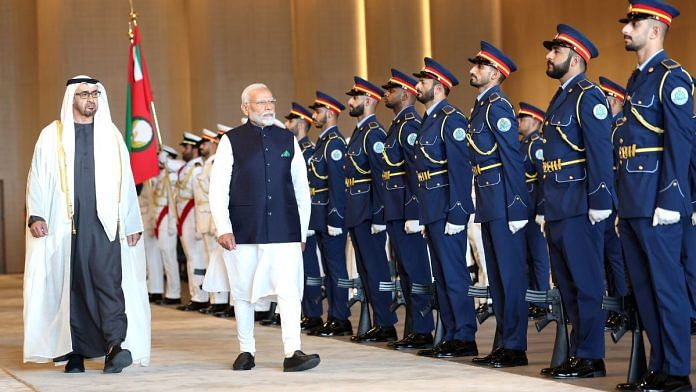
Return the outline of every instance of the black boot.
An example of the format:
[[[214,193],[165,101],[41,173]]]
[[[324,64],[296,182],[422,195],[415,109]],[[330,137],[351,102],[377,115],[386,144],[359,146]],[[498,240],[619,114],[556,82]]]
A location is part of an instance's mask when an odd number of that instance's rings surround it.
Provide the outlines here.
[[[84,362],[84,357],[81,355],[72,353],[67,355],[68,361],[65,367],[64,373],[85,373]]]
[[[251,353],[247,352],[243,352],[238,355],[233,365],[233,370],[239,371],[244,370],[250,370],[255,367],[255,362],[254,357]]]
[[[122,349],[120,345],[112,347],[107,354],[105,358],[105,363],[103,371],[105,373],[119,373],[125,368],[132,364],[132,356],[130,351],[126,349]]]

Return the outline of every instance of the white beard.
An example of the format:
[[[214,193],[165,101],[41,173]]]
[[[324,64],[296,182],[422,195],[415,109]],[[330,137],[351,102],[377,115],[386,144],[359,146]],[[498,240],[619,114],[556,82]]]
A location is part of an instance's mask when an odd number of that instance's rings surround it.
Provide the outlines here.
[[[262,115],[258,115],[254,113],[250,113],[249,116],[250,120],[255,123],[263,125],[264,127],[273,125],[275,121],[275,113],[266,114]]]

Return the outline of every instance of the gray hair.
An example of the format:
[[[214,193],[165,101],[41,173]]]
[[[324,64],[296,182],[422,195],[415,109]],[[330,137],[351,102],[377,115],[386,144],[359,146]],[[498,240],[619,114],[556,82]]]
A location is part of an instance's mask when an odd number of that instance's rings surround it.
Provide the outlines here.
[[[241,98],[242,104],[246,104],[249,103],[249,96],[252,91],[259,89],[264,89],[262,88],[268,89],[268,88],[265,84],[261,83],[253,83],[245,88],[241,94]]]

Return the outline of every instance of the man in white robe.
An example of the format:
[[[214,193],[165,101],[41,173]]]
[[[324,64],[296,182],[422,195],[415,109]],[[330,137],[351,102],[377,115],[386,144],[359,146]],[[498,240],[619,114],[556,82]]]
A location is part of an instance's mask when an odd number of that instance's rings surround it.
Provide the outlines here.
[[[24,362],[68,361],[65,372],[84,372],[84,358],[105,356],[104,373],[117,373],[132,363],[148,364],[150,355],[150,317],[145,276],[145,254],[140,237],[143,227],[127,150],[121,134],[112,122],[105,90],[101,83],[87,76],[78,76],[68,81],[59,119],[43,129],[36,144],[27,183],[27,221],[24,285]]]
[[[209,196],[211,210],[217,230],[219,244],[225,249],[224,254],[236,316],[240,353],[233,365],[233,370],[250,370],[255,366],[254,305],[260,298],[275,298],[281,313],[282,338],[285,352],[284,371],[302,371],[316,367],[321,360],[317,354],[306,355],[301,351],[300,332],[301,301],[303,292],[303,263],[302,252],[307,233],[311,206],[305,163],[298,143],[292,133],[275,125],[275,100],[270,90],[263,84],[252,84],[243,91],[241,109],[249,119],[247,123],[228,132],[221,139],[212,171]]]

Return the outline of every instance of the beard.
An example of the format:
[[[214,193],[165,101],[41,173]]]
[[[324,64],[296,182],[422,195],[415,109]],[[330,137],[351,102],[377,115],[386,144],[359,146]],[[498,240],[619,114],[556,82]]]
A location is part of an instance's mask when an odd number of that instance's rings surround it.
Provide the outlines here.
[[[551,65],[552,69],[547,69],[546,74],[550,77],[554,79],[559,79],[563,77],[569,70],[570,64],[572,57],[570,54],[567,59],[562,63],[557,65],[549,62],[546,64]]]
[[[489,81],[484,82],[479,79],[478,81],[476,80],[472,77],[469,82],[472,87],[479,88],[487,84],[488,82]]]
[[[249,114],[249,118],[253,123],[263,125],[264,127],[273,125],[275,121],[275,114],[274,112],[271,112],[262,114],[251,113]]]
[[[419,102],[424,104],[430,102],[434,100],[434,87],[429,90],[425,91],[423,91],[417,95],[417,99]]]
[[[354,107],[350,109],[349,114],[352,117],[358,117],[364,114],[364,104],[360,104],[359,106]]]
[[[644,47],[644,45],[635,41],[634,37],[626,36],[624,36],[624,39],[628,38],[631,40],[625,44],[625,50],[628,51],[638,51]]]
[[[389,100],[385,100],[385,107],[389,108],[390,109],[394,109],[397,105],[396,101],[394,102],[393,102]]]

